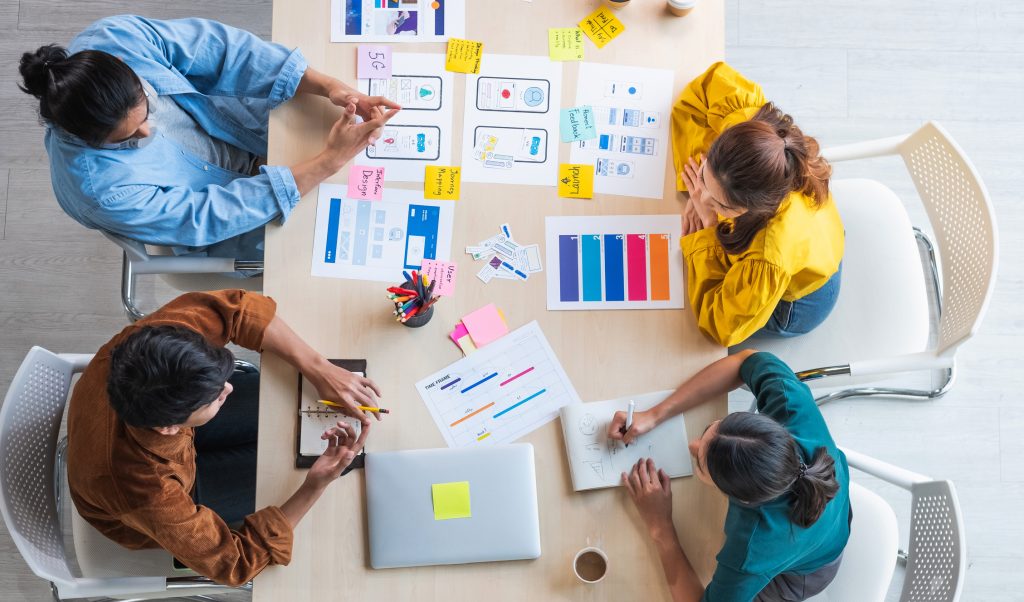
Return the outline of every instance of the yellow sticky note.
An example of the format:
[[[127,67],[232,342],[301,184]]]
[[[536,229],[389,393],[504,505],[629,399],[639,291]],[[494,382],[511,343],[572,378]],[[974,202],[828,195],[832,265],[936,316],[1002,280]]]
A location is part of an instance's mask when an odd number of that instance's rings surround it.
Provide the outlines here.
[[[425,199],[456,200],[460,199],[461,175],[461,167],[428,165],[425,169],[424,192]]]
[[[578,61],[584,59],[583,31],[578,27],[570,28],[549,28],[549,53],[551,60],[558,61]]]
[[[433,507],[435,520],[445,520],[471,517],[470,487],[468,481],[460,482],[438,483],[432,484]]]
[[[558,193],[560,197],[569,198],[583,198],[590,199],[593,195],[594,166],[586,164],[560,164],[559,170]]]
[[[473,343],[471,337],[467,334],[457,340],[458,345],[464,354],[464,356],[468,356],[477,350],[476,346]]]
[[[613,39],[622,33],[626,27],[605,7],[601,7],[594,12],[579,23],[581,29],[599,48],[603,47]]]
[[[466,73],[479,73],[482,54],[483,43],[475,41],[454,38],[450,38],[447,45],[445,69],[448,71]]]

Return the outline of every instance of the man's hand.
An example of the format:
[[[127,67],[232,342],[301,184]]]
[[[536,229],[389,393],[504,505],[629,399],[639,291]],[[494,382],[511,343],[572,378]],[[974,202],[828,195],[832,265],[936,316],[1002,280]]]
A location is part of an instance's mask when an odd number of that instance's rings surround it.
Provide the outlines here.
[[[633,467],[629,473],[622,473],[623,482],[638,510],[653,539],[666,536],[676,536],[672,519],[672,494],[668,474],[656,467],[652,458],[641,458]]]
[[[618,440],[622,441],[627,444],[631,444],[636,438],[652,430],[658,423],[651,410],[634,412],[633,421],[631,426],[628,431],[625,431],[627,413],[623,411],[616,411],[609,425],[607,435],[609,439]]]
[[[336,80],[336,82],[328,92],[328,97],[333,104],[343,107],[354,105],[356,113],[364,120],[368,121],[374,118],[373,109],[383,110],[383,108],[391,109],[396,111],[401,109],[400,105],[382,96],[368,96]]]
[[[337,479],[358,453],[362,450],[370,428],[370,424],[363,424],[361,434],[356,438],[354,426],[340,420],[336,426],[326,431],[320,438],[328,440],[328,448],[313,464],[306,476],[306,482],[314,488],[321,490]]]
[[[704,197],[704,185],[699,173],[704,164],[698,164],[694,158],[690,158],[684,168],[682,177],[690,196],[687,206],[684,210],[684,235],[688,234],[687,230],[687,210],[691,210],[693,214],[690,218],[691,222],[690,227],[700,226],[691,231],[716,226],[719,220],[717,213],[710,206]],[[703,156],[699,154],[699,158],[703,161]]]
[[[323,360],[316,370],[306,375],[310,381],[315,387],[322,399],[340,404],[342,412],[350,416],[360,419],[365,428],[370,422],[367,414],[373,414],[377,420],[381,420],[381,414],[373,412],[366,412],[359,410],[357,406],[379,407],[378,399],[381,395],[381,391],[376,383],[370,379],[356,374]]]
[[[368,146],[374,144],[381,134],[381,130],[385,124],[389,120],[396,114],[398,110],[392,110],[384,114],[376,107],[372,108],[370,112],[371,118],[358,124],[355,116],[357,108],[355,104],[348,104],[341,116],[332,127],[328,135],[323,155],[329,162],[333,172],[337,171],[349,161]]]

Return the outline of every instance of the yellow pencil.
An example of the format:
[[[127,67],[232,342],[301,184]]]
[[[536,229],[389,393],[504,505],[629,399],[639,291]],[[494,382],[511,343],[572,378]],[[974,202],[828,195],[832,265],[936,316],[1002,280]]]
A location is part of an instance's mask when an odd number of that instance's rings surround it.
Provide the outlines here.
[[[387,409],[367,406],[357,406],[358,410],[385,414],[389,414],[391,412]],[[325,400],[318,400],[319,403],[333,407],[341,408],[345,406],[331,401]]]

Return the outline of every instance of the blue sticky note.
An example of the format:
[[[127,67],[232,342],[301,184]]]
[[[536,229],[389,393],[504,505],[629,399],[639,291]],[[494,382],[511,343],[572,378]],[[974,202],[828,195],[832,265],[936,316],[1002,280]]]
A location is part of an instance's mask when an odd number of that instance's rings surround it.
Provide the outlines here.
[[[587,105],[560,110],[560,129],[562,142],[569,142],[593,139],[597,137],[595,125],[595,119],[592,107]]]

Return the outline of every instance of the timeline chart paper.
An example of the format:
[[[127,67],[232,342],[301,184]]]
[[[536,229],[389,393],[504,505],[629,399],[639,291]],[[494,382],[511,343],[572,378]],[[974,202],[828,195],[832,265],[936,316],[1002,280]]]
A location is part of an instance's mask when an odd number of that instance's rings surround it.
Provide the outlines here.
[[[581,63],[577,86],[576,105],[592,107],[597,136],[573,142],[570,153],[571,163],[586,163],[595,165],[594,192],[626,196],[659,199],[665,198],[665,172],[672,153],[669,138],[669,112],[672,106],[674,73],[669,70],[605,64]]]
[[[679,242],[681,235],[681,217],[677,214],[638,216],[550,216],[546,218],[547,284],[547,309],[553,310],[606,309],[675,309],[684,307],[683,265]]]
[[[506,335],[447,367],[419,381],[416,388],[449,447],[502,444],[512,442],[554,419],[563,405],[579,402],[579,398],[536,320]]]
[[[381,200],[355,200],[346,197],[347,187],[334,184],[321,184],[319,190],[311,272],[313,276],[394,282],[402,280],[402,270],[420,269],[425,258],[450,262],[453,216],[453,201],[424,201],[422,191],[385,189]]]

